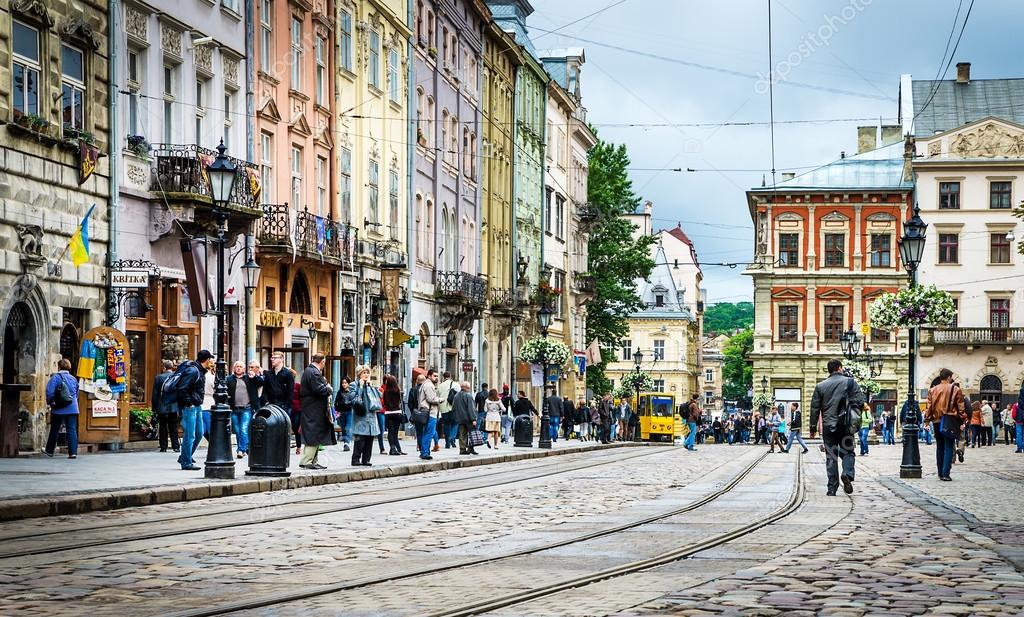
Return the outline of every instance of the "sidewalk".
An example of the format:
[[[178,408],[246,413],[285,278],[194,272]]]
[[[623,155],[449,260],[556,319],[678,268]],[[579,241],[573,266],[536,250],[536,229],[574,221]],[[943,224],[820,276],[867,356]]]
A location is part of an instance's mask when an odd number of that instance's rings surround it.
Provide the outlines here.
[[[534,448],[515,448],[510,442],[495,450],[481,445],[478,456],[459,456],[457,448],[439,450],[432,461],[421,460],[416,453],[414,439],[402,439],[403,456],[381,455],[375,447],[370,467],[351,467],[351,452],[344,452],[341,445],[327,447],[319,454],[319,464],[327,466],[326,470],[305,470],[298,467],[299,456],[291,449],[290,478],[262,478],[245,476],[249,459],[236,459],[235,480],[206,480],[202,471],[182,471],[176,461],[178,454],[173,452],[125,452],[82,455],[72,461],[60,453],[53,458],[39,455],[0,460],[0,474],[4,479],[0,492],[0,521],[97,511],[303,487],[405,475],[623,446],[628,444],[603,445],[593,442],[559,441],[549,450]],[[203,466],[207,448],[201,447],[195,454],[196,465]]]

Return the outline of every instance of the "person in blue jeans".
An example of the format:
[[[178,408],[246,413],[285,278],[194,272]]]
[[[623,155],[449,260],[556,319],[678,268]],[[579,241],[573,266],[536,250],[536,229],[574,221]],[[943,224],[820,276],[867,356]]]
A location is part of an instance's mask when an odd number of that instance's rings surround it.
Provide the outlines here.
[[[933,424],[936,442],[936,462],[939,479],[945,481],[951,481],[950,475],[956,447],[957,436],[952,436],[942,433],[943,420],[953,428],[955,433],[959,434],[967,424],[966,404],[963,392],[953,381],[953,373],[950,369],[942,368],[937,379],[938,383],[930,388],[927,399],[928,403],[926,421]]]
[[[863,456],[869,453],[868,441],[870,433],[874,420],[869,405],[865,403],[862,409],[861,418],[861,422],[859,432],[860,450],[859,454]]]
[[[264,383],[263,372],[257,361],[250,362],[247,371],[245,364],[241,361],[236,361],[233,365],[232,374],[227,377],[228,404],[231,409],[231,420],[232,430],[236,436],[237,448],[237,458],[241,459],[248,454],[249,436],[249,427],[254,409],[259,407],[259,389]]]
[[[57,362],[58,370],[49,380],[46,387],[46,400],[51,409],[50,429],[44,452],[51,458],[54,454],[61,426],[65,427],[67,437],[68,459],[76,459],[78,443],[77,424],[79,411],[78,400],[78,384],[76,379],[70,374],[71,364],[67,358],[62,358]],[[58,387],[61,390],[58,397]]]
[[[192,456],[202,436],[203,427],[202,408],[205,386],[205,377],[214,363],[214,358],[212,353],[204,349],[198,353],[195,361],[184,361],[175,372],[180,373],[173,391],[175,400],[181,409],[183,434],[178,462],[182,470],[200,470],[201,468],[195,465]]]
[[[547,406],[547,411],[549,418],[549,435],[552,442],[557,442],[562,413],[562,399],[555,392],[554,388],[548,388],[548,395],[543,404]]]
[[[931,426],[927,423],[923,423],[919,432],[919,440],[924,440],[927,446],[932,444],[932,431]]]
[[[684,443],[684,447],[689,450],[695,451],[695,442],[698,424],[700,419],[701,413],[698,401],[699,395],[693,394],[690,401],[685,408],[686,417],[685,418],[689,431]]]
[[[425,377],[421,375],[417,380],[419,388],[417,409],[428,412],[429,417],[426,423],[417,427],[420,453],[420,458],[424,460],[432,460],[430,445],[433,440],[436,448],[437,423],[440,416],[440,406],[442,399],[438,396],[437,387],[438,376],[435,369],[430,369]]]

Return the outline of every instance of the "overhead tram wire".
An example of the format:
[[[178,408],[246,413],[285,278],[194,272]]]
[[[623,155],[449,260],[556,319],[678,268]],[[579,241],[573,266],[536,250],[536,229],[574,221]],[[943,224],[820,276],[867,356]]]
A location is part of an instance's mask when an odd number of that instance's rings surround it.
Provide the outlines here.
[[[545,36],[557,33],[566,28],[594,16],[627,2],[629,0],[618,0],[611,4],[590,13],[552,30],[547,31],[536,37],[532,37],[532,42],[536,43],[536,41]]]
[[[938,92],[941,82],[952,63],[970,16],[974,4],[974,0],[971,1],[967,11],[956,42],[947,60],[946,55],[953,32],[956,28],[957,19],[963,0],[960,0],[954,20],[943,56],[940,60],[936,76],[930,89],[929,95],[919,111],[912,117],[912,123],[927,109]],[[944,60],[945,62],[945,67],[941,67]]]

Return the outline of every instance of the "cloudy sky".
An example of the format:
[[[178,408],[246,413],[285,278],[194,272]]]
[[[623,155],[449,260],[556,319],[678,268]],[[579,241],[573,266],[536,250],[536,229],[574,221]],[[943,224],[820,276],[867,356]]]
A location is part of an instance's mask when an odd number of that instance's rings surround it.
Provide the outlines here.
[[[1024,16],[1024,1],[1008,0],[772,0],[772,61],[769,65],[767,0],[530,0],[536,11],[527,21],[538,49],[583,46],[587,56],[581,80],[584,104],[602,139],[626,143],[632,159],[634,188],[654,205],[655,227],[673,227],[679,221],[696,244],[701,262],[743,262],[752,259],[752,230],[743,191],[761,184],[762,175],[770,176],[769,100],[765,78],[772,66],[778,75],[774,90],[776,170],[800,171],[838,159],[840,151],[856,152],[856,126],[877,123],[896,123],[899,74],[908,72],[918,79],[933,79],[945,63],[940,64],[959,5],[961,14],[949,48],[953,47],[969,5],[974,5],[946,78],[952,79],[957,61],[972,62],[972,79],[1024,77],[1024,39],[1018,30]],[[704,265],[705,280],[710,302],[752,299],[752,286],[740,270]],[[755,122],[748,126],[678,126],[678,124]],[[818,123],[790,123],[795,120],[826,120]]]

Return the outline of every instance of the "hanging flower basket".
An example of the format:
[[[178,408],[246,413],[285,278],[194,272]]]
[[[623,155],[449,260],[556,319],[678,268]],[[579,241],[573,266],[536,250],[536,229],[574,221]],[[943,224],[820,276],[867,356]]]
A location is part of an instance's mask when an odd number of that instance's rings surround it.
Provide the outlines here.
[[[773,394],[765,392],[755,394],[752,400],[752,405],[754,409],[759,409],[763,407],[771,407],[775,401]]]
[[[854,378],[857,384],[869,395],[875,395],[879,393],[881,389],[880,385],[872,378],[869,368],[866,364],[854,361],[847,361],[843,366],[849,376]]]
[[[654,380],[647,372],[632,372],[625,375],[621,382],[621,387],[631,392],[635,392],[639,388],[640,392],[648,391],[652,391],[654,387]]]
[[[519,359],[530,364],[543,363],[552,364],[561,366],[567,362],[571,354],[569,347],[564,342],[544,337],[536,336],[525,341],[521,347],[519,353]]]
[[[885,293],[871,304],[869,313],[871,325],[876,328],[886,330],[917,327],[928,324],[942,326],[949,324],[956,315],[956,307],[950,294],[932,285],[927,287],[917,286],[902,289],[895,293]]]

